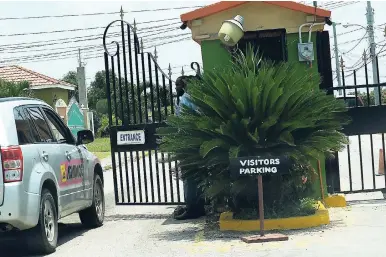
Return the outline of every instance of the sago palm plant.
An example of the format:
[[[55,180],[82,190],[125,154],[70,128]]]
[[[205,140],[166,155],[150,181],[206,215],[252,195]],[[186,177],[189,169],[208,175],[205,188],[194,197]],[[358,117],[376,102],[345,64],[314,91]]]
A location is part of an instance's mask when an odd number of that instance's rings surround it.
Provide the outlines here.
[[[260,154],[285,155],[300,163],[305,163],[324,154],[339,150],[347,143],[345,135],[340,132],[342,125],[349,121],[345,113],[346,109],[343,103],[319,89],[320,77],[305,66],[297,63],[284,63],[275,64],[265,61],[248,46],[245,56],[241,51],[236,53],[231,66],[204,73],[201,81],[189,81],[188,90],[192,102],[198,110],[191,110],[183,106],[180,117],[170,116],[167,120],[167,127],[159,128],[157,134],[161,137],[159,150],[170,153],[179,163],[183,178],[190,177],[200,181],[207,197],[217,200],[224,197],[229,201],[242,192],[248,192],[248,188],[256,188],[256,182],[247,177],[234,179],[230,176],[229,165],[230,158],[248,156],[256,156]]]

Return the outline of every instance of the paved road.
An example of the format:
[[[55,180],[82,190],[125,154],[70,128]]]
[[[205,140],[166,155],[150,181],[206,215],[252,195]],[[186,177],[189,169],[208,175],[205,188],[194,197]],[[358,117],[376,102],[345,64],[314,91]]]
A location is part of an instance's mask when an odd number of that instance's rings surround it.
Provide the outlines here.
[[[239,240],[240,233],[220,233],[215,228],[215,224],[206,225],[204,220],[196,220],[192,222],[176,222],[169,218],[170,210],[165,207],[130,207],[116,208],[108,214],[106,224],[101,228],[89,231],[83,230],[79,224],[72,224],[61,228],[59,246],[56,253],[49,255],[55,257],[102,257],[106,256],[119,257],[135,256],[142,257],[198,256],[211,257],[215,256],[278,257],[297,257],[301,256],[318,257],[333,256],[380,257],[384,256],[383,236],[386,228],[386,222],[384,215],[386,208],[386,202],[380,200],[354,203],[350,207],[342,209],[330,209],[332,224],[320,228],[298,231],[285,231],[290,238],[289,242],[275,242],[263,244],[245,244]],[[4,256],[26,256],[12,253]]]
[[[320,228],[298,231],[285,231],[290,237],[289,242],[278,242],[263,244],[245,244],[239,240],[241,233],[218,233],[217,224],[202,219],[186,222],[179,222],[169,218],[173,208],[160,206],[155,207],[137,206],[115,207],[113,193],[112,172],[105,172],[105,186],[107,206],[106,221],[103,227],[92,230],[86,230],[81,227],[77,214],[64,219],[59,231],[59,245],[56,252],[49,256],[58,257],[96,257],[103,256],[119,257],[136,256],[140,257],[187,256],[226,256],[267,257],[286,256],[290,257],[309,256],[366,256],[384,256],[383,237],[386,226],[385,212],[386,204],[384,200],[361,202],[355,202],[347,208],[339,209],[330,209],[331,225]],[[0,240],[0,257],[29,256],[26,249],[22,249],[16,240],[12,242]],[[383,196],[379,194],[372,194],[372,197],[378,198]]]

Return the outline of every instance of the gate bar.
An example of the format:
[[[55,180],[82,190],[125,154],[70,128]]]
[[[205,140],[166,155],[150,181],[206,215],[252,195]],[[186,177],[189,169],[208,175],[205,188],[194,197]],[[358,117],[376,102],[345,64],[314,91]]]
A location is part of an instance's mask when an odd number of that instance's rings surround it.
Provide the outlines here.
[[[106,90],[108,106],[109,120],[109,125],[111,128],[112,124],[112,113],[111,98],[110,81],[109,70],[108,55],[105,51],[104,56],[105,63],[106,77]],[[119,202],[118,189],[116,173],[115,156],[115,155],[114,151],[111,151],[111,156],[113,165],[113,177],[114,191],[115,203],[118,204]],[[112,137],[110,132],[110,143]]]

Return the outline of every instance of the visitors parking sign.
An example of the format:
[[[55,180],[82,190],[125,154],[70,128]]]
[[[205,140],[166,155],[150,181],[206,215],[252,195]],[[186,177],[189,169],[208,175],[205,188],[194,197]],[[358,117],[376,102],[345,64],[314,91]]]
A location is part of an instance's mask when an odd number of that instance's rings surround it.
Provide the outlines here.
[[[235,158],[230,160],[230,169],[233,176],[247,176],[273,174],[279,173],[284,174],[289,172],[289,163],[288,158],[284,157],[262,156],[256,156],[254,157],[245,157]]]

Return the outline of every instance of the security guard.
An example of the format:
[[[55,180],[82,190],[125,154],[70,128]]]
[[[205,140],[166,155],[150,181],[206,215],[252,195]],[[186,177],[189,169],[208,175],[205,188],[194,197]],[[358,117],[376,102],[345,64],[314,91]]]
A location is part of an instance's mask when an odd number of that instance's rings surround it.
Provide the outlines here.
[[[178,206],[174,212],[174,219],[181,220],[198,218],[205,215],[205,202],[201,195],[202,193],[199,189],[197,182],[192,179],[187,179],[183,181],[184,185],[184,194],[186,205],[186,207]],[[176,107],[176,116],[180,115],[181,105],[184,105],[194,110],[196,108],[194,104],[190,101],[190,97],[187,92],[187,88],[186,84],[189,79],[197,79],[197,76],[179,76],[176,81],[176,88],[177,94],[180,100]]]

